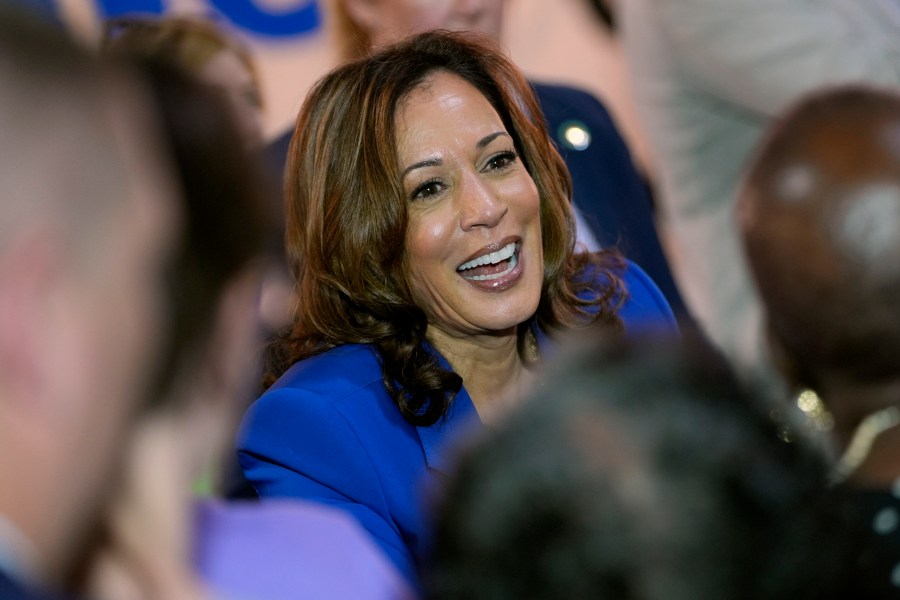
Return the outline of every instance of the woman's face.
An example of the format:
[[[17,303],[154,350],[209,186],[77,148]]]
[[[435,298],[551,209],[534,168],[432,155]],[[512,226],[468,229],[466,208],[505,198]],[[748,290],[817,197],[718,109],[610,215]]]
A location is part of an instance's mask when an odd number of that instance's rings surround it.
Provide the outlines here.
[[[409,208],[409,220],[406,241],[410,282],[417,303],[426,312],[430,327],[435,327],[452,336],[506,332],[531,317],[537,309],[542,288],[543,264],[538,192],[497,112],[476,88],[456,75],[440,71],[428,77],[424,83],[412,91],[398,112],[397,139],[402,182]]]
[[[368,33],[374,47],[394,42],[408,35],[434,29],[442,29],[476,31],[498,38],[500,34],[505,0],[375,0],[342,0],[348,4],[348,13],[360,15],[355,20],[360,27]],[[359,8],[363,4],[365,8]]]

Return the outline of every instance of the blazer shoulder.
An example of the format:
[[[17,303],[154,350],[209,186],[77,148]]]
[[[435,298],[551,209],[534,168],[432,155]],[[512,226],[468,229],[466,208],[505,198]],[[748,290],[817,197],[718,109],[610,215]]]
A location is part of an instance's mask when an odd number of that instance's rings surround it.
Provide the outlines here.
[[[588,90],[562,85],[531,82],[532,87],[537,96],[542,108],[549,118],[559,112],[563,113],[570,118],[575,117],[600,120],[604,123],[612,123],[612,118],[608,110],[600,100]]]
[[[339,347],[296,363],[271,387],[262,394],[245,412],[238,436],[240,449],[259,452],[261,448],[268,448],[268,453],[294,452],[299,444],[309,443],[312,438],[297,439],[297,431],[314,432],[313,437],[321,441],[327,435],[344,440],[340,447],[359,447],[350,443],[350,439],[379,421],[379,414],[392,414],[393,403],[383,383],[379,364],[372,349],[363,345],[350,345]],[[280,440],[281,447],[276,448],[275,440]]]
[[[598,99],[589,91],[584,89],[566,85],[555,84],[551,84],[543,82],[530,81],[531,86],[538,95],[543,98],[564,99],[569,100],[576,99],[593,102],[600,103]]]
[[[619,315],[630,334],[646,331],[677,333],[678,329],[674,314],[667,300],[655,283],[640,266],[626,258],[626,265],[619,275],[625,286],[627,295],[620,309]]]
[[[347,345],[338,347],[296,363],[289,369],[248,408],[244,416],[244,425],[253,431],[267,422],[267,427],[281,428],[289,423],[292,428],[298,423],[318,423],[333,422],[354,428],[353,422],[347,420],[348,413],[372,417],[372,411],[389,412],[394,405],[383,382],[380,364],[373,348],[365,345]]]
[[[625,257],[619,265],[590,265],[578,275],[578,280],[590,283],[591,289],[580,293],[583,299],[588,299],[611,285],[610,277],[617,278],[621,283],[623,295],[615,297],[618,304],[618,315],[625,327],[626,335],[647,332],[667,333],[678,334],[678,327],[673,312],[667,300],[655,283],[640,266]]]
[[[381,367],[376,351],[371,346],[358,344],[350,344],[340,346],[300,361],[294,364],[267,390],[266,394],[280,390],[301,390],[314,394],[323,394],[333,399],[339,398],[356,392],[361,388],[366,388],[375,383],[383,383]]]

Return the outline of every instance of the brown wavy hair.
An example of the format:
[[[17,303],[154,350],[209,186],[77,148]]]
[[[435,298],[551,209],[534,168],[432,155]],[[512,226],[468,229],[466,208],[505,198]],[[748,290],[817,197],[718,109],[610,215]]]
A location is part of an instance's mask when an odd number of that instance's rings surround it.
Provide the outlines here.
[[[625,295],[615,271],[621,263],[616,253],[575,253],[575,224],[570,208],[571,177],[548,135],[536,97],[525,79],[491,39],[469,33],[438,31],[420,34],[367,57],[341,66],[324,77],[313,87],[298,116],[286,166],[286,251],[295,286],[294,320],[288,331],[270,345],[265,385],[271,385],[291,364],[344,343],[372,344],[380,358],[385,384],[405,419],[418,426],[437,422],[462,384],[461,377],[442,368],[425,343],[426,315],[413,299],[407,276],[405,242],[408,217],[395,136],[395,116],[404,99],[432,73],[443,70],[459,76],[480,90],[499,114],[539,192],[544,265],[541,298],[535,316],[519,326],[519,352],[524,356],[526,334],[532,326],[550,332],[591,324],[622,329],[615,310]],[[597,290],[597,280],[608,284]]]

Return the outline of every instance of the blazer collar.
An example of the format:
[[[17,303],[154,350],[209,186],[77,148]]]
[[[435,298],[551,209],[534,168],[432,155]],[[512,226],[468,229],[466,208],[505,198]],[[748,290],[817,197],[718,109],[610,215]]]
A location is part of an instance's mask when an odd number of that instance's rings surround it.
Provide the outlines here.
[[[458,440],[467,434],[479,431],[483,426],[468,392],[462,387],[451,402],[446,414],[433,425],[416,427],[423,449],[428,468],[446,475],[451,471],[453,448]],[[427,345],[428,349],[436,356],[444,369],[452,370],[450,364],[431,346]]]
[[[445,416],[433,425],[416,427],[425,455],[426,463],[429,468],[446,475],[450,473],[453,460],[453,450],[463,436],[474,434],[484,427],[467,390],[463,386],[452,401]],[[553,353],[556,346],[545,332],[535,325],[533,330],[539,350],[546,361]],[[446,359],[435,349],[428,342],[424,342],[427,349],[437,357],[442,368],[452,371],[452,367]]]

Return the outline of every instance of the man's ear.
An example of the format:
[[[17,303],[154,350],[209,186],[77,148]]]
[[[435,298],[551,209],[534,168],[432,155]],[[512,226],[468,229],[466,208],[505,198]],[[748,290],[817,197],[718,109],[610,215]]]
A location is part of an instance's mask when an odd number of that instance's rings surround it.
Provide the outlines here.
[[[230,443],[241,414],[257,391],[251,386],[258,374],[257,356],[262,335],[258,317],[260,276],[256,268],[248,268],[240,276],[233,278],[221,295],[215,308],[210,337],[202,345],[202,349],[184,365],[179,367],[179,379],[186,384],[180,388],[185,395],[177,417],[189,435],[185,437],[189,445],[183,453],[190,476],[199,476],[212,458],[219,457]]]
[[[368,32],[376,28],[380,15],[376,3],[380,0],[335,0],[343,3],[348,17],[354,23],[361,29]]]
[[[262,279],[262,271],[257,265],[251,265],[230,281],[224,290],[215,309],[215,318],[208,347],[207,355],[210,383],[215,387],[218,398],[227,401],[230,411],[236,395],[243,397],[249,392],[246,388],[251,378],[257,374],[256,361],[262,334],[261,322],[259,316],[260,291]]]

